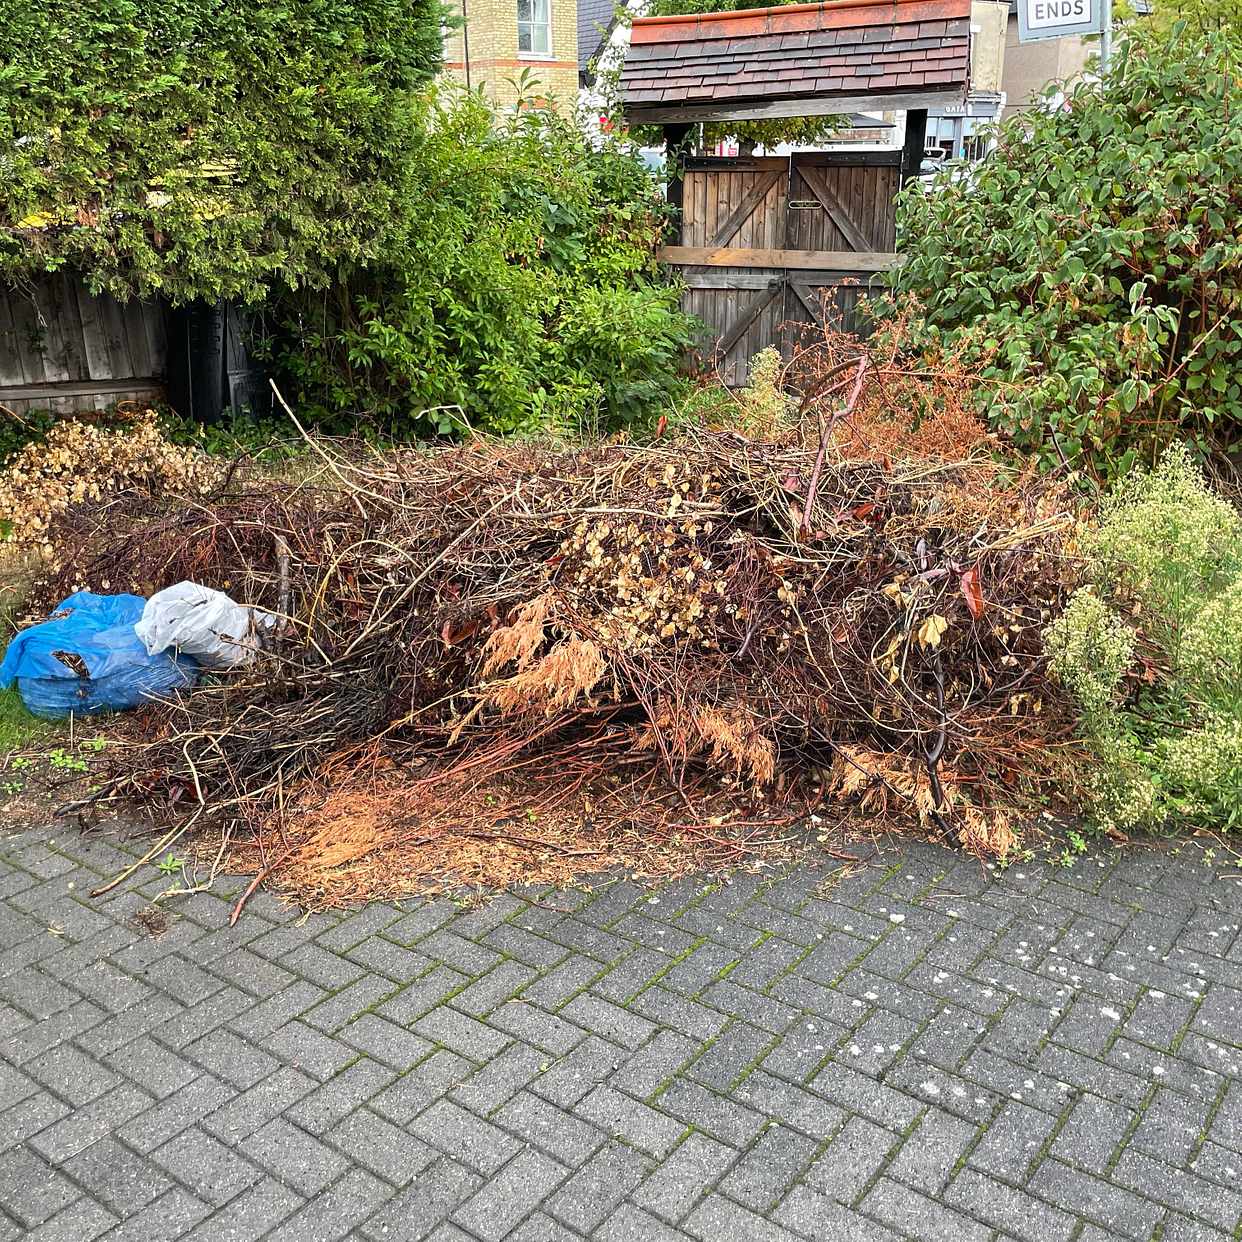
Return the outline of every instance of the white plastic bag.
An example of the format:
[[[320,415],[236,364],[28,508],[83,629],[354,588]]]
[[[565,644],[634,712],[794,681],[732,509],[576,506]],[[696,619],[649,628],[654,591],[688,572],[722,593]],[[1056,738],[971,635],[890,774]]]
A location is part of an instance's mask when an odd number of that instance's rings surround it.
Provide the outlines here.
[[[259,647],[261,633],[275,629],[276,617],[270,613],[238,604],[225,594],[189,581],[184,581],[152,595],[146,602],[141,619],[133,627],[151,655],[170,649],[193,656],[202,665],[209,668],[226,669],[237,667],[251,660]]]

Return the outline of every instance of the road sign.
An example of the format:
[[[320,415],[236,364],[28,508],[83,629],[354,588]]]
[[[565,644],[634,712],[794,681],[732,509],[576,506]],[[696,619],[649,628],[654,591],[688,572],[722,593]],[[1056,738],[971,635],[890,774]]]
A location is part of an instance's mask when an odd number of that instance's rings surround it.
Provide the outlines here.
[[[1018,0],[1019,42],[1027,42],[1085,34],[1102,33],[1107,20],[1104,11],[1108,0]]]

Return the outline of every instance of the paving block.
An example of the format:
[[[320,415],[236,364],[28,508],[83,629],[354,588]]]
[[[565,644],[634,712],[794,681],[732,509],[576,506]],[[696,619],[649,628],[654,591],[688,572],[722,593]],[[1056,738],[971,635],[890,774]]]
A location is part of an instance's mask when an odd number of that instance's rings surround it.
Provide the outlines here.
[[[310,1200],[350,1169],[350,1161],[338,1151],[284,1119],[277,1118],[244,1139],[238,1148],[249,1160],[304,1197]]]
[[[227,917],[245,882],[233,877],[186,901],[175,927],[155,941],[131,925],[152,886],[143,875],[96,903],[67,888],[94,867],[93,840],[66,834],[55,852],[34,832],[21,837],[22,872],[0,844],[0,1240],[167,1238],[475,1242],[819,1242],[983,1242],[1224,1241],[1242,1218],[1242,1051],[1235,1027],[1242,982],[1242,889],[1203,886],[1199,850],[1159,856],[1111,850],[1067,870],[1030,862],[999,873],[922,842],[880,841],[891,869],[865,868],[821,891],[826,875],[802,864],[712,887],[696,877],[655,891],[612,877],[584,891],[518,890],[469,910],[443,899],[308,918],[258,893],[234,929]]]
[[[80,1193],[75,1185],[32,1151],[21,1147],[0,1155],[0,1208],[24,1225],[31,1226],[43,1223],[79,1198]]]
[[[377,1013],[364,1013],[337,1032],[337,1040],[400,1073],[420,1062],[432,1052],[432,1044]]]
[[[1048,1205],[1031,1194],[1020,1191],[975,1170],[965,1169],[952,1180],[943,1197],[945,1204],[1027,1242],[1067,1242],[1080,1225],[1077,1216]]]
[[[720,1191],[731,1199],[760,1212],[770,1211],[785,1195],[794,1181],[800,1177],[810,1164],[816,1153],[818,1145],[816,1141],[794,1130],[775,1124],[765,1131],[750,1149],[744,1153],[720,1183]]]
[[[965,1158],[968,1149],[979,1132],[975,1125],[946,1112],[930,1109],[921,1118],[916,1129],[906,1136],[898,1153],[885,1170],[887,1176],[931,1198],[938,1198],[953,1172]]]
[[[623,1144],[610,1142],[579,1169],[548,1202],[547,1211],[565,1224],[582,1233],[590,1233],[614,1210],[643,1179],[652,1166],[648,1160]]]
[[[344,1174],[337,1182],[319,1193],[297,1212],[287,1218],[266,1237],[266,1242],[307,1242],[308,1238],[320,1242],[332,1242],[347,1238],[385,1202],[391,1192],[388,1186],[362,1169],[352,1169]]]
[[[191,1127],[151,1153],[150,1159],[198,1198],[217,1207],[224,1205],[263,1179],[263,1171],[235,1150],[197,1127]]]
[[[596,1088],[575,1106],[573,1111],[611,1136],[659,1158],[670,1152],[686,1132],[686,1124],[607,1085]]]
[[[403,1188],[440,1157],[432,1147],[367,1108],[358,1108],[325,1133],[324,1139],[357,1165],[361,1165],[398,1189]]]
[[[469,1168],[446,1157],[440,1157],[420,1175],[416,1183],[382,1205],[365,1224],[363,1231],[366,1237],[374,1242],[390,1242],[399,1238],[424,1239],[434,1228],[447,1221],[451,1214],[485,1184],[484,1178]]]
[[[904,1237],[917,1237],[922,1242],[988,1242],[995,1236],[992,1228],[947,1207],[903,1184],[887,1177],[881,1177],[862,1200],[861,1209],[878,1222],[891,1228]]]
[[[518,1143],[502,1129],[481,1119],[447,1099],[441,1099],[425,1110],[409,1127],[411,1132],[429,1145],[485,1175],[491,1175],[519,1150]]]
[[[400,1077],[378,1070],[381,1082],[386,1079],[390,1084],[381,1091],[377,1085],[364,1094],[360,1093],[369,1086],[363,1079],[356,1084],[359,1089],[343,1093],[334,1123],[350,1111],[351,1101],[370,1100],[372,1109],[399,1125],[404,1125],[469,1078],[475,1069],[472,1063],[446,1050],[440,1050]],[[354,1066],[341,1075],[338,1082],[355,1076],[359,1066]]]
[[[736,1151],[698,1132],[691,1132],[685,1139],[642,1183],[633,1193],[633,1201],[648,1212],[674,1224],[680,1222],[703,1197],[710,1192],[738,1157]]]
[[[133,1152],[111,1136],[98,1141],[64,1162],[60,1167],[93,1198],[119,1217],[124,1217],[167,1192],[174,1185],[167,1172],[151,1159]]]
[[[543,1153],[529,1149],[520,1152],[457,1210],[453,1218],[483,1242],[500,1242],[525,1218],[541,1205],[566,1177],[570,1171]]]
[[[521,1092],[494,1114],[495,1122],[523,1141],[538,1146],[562,1162],[574,1166],[580,1166],[607,1141],[607,1134],[596,1125],[561,1109],[528,1092]]]
[[[862,1117],[856,1116],[849,1119],[811,1166],[806,1175],[806,1184],[839,1204],[851,1204],[861,1198],[865,1190],[880,1176],[900,1142],[898,1134]]]
[[[272,1075],[231,1099],[225,1105],[208,1116],[202,1122],[203,1128],[230,1145],[235,1145],[293,1106],[314,1088],[314,1080],[291,1066],[284,1066]]]
[[[1045,1200],[1071,1213],[1096,1223],[1116,1238],[1149,1239],[1164,1213],[1160,1205],[1115,1185],[1109,1181],[1067,1166],[1054,1159],[1043,1161],[1028,1183],[1031,1190]]]

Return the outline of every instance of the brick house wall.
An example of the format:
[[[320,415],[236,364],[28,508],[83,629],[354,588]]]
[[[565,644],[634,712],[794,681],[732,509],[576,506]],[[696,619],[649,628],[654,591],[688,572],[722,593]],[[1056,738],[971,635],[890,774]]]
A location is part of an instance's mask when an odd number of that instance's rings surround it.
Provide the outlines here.
[[[535,95],[554,99],[558,108],[572,110],[578,91],[578,24],[576,0],[550,0],[551,49],[548,55],[518,51],[518,0],[453,0],[458,12],[465,11],[465,27],[452,32],[445,40],[446,74],[475,89],[482,87],[486,95],[499,105],[511,105],[518,95],[513,83],[526,69],[540,83]]]

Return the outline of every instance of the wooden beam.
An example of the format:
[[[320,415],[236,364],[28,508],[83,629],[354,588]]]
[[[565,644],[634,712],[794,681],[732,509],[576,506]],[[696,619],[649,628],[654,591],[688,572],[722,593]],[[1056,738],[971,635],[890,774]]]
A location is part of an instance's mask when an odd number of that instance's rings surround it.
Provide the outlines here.
[[[902,156],[902,184],[919,175],[924,157],[928,116],[927,109],[908,110],[906,118],[906,130]]]
[[[657,258],[668,265],[816,270],[866,273],[890,270],[901,263],[901,257],[893,253],[862,251],[810,251],[787,249],[768,249],[667,246],[658,251]]]
[[[148,376],[136,376],[117,379],[92,379],[0,386],[0,401],[49,399],[80,396],[104,396],[141,390],[162,393],[165,381],[160,377]]]
[[[790,289],[808,312],[812,322],[819,322],[823,315],[824,311],[822,293],[818,306],[814,305],[808,296],[810,288],[803,289],[798,283],[791,280],[788,285]]]
[[[731,240],[750,216],[782,178],[787,169],[787,164],[785,169],[772,170],[763,174],[716,231],[708,243],[709,248],[724,247]]]
[[[682,285],[688,289],[737,291],[766,289],[773,277],[772,269],[743,270],[720,268],[680,268],[677,274]]]
[[[829,183],[822,169],[806,164],[798,166],[804,181],[828,214],[835,226],[853,248],[860,252],[869,252],[872,244],[859,228]]]
[[[723,156],[693,155],[687,157],[685,161],[686,171],[731,171],[742,172],[778,170],[787,172],[789,165],[789,157]]]
[[[774,273],[774,269],[753,269],[690,267],[678,267],[675,272],[681,284],[688,289],[739,291],[766,288]],[[802,288],[849,286],[866,290],[875,278],[875,273],[867,273],[794,269],[784,269],[792,282],[796,280]]]
[[[926,109],[965,103],[965,88],[960,86],[944,90],[894,94],[867,94],[835,97],[827,95],[753,101],[715,102],[708,104],[686,104],[660,103],[623,105],[625,118],[630,125],[679,123],[690,124],[707,121],[760,120],[764,119],[845,114],[857,111]]]
[[[796,161],[799,167],[834,167],[838,166],[855,167],[891,167],[900,165],[901,152],[895,149],[873,151],[844,149],[836,151],[796,152]]]

